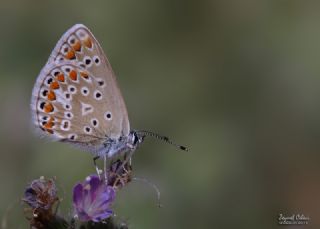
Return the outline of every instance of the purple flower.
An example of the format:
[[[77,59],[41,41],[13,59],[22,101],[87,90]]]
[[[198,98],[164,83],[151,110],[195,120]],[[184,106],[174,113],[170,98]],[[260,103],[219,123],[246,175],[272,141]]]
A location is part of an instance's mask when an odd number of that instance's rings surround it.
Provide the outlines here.
[[[98,175],[92,175],[87,177],[85,181],[76,185],[73,190],[73,203],[76,214],[80,221],[91,221],[98,222],[111,216],[113,212],[111,211],[110,206],[115,198],[115,191],[112,187],[107,185],[104,181],[99,179]]]
[[[31,208],[39,210],[41,209],[46,210],[51,210],[51,209],[53,205],[58,199],[57,194],[57,190],[53,179],[45,179],[43,176],[39,179],[33,180],[31,184],[25,189],[23,201],[27,203]]]

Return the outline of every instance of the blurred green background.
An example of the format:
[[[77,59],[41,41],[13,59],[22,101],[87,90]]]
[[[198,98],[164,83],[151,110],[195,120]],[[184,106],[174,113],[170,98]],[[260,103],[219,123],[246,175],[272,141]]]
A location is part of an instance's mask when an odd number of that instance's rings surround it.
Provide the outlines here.
[[[164,208],[156,208],[156,195],[147,185],[133,182],[119,192],[114,208],[119,220],[127,222],[131,228],[276,228],[279,212],[290,215],[299,213],[310,217],[309,226],[315,228],[320,225],[320,165],[319,146],[320,128],[320,3],[316,1],[284,0],[260,1],[244,0],[190,1],[166,0],[34,1],[0,0],[0,146],[0,177],[1,183],[0,214],[8,228],[28,228],[19,201],[28,182],[42,175],[48,177],[56,176],[62,200],[60,212],[65,215],[71,215],[71,190],[74,184],[94,172],[91,155],[72,148],[64,144],[47,142],[38,138],[32,134],[29,103],[34,82],[55,44],[63,33],[75,23],[83,23],[91,29],[107,54],[116,74],[128,108],[132,128],[150,130],[170,136],[177,142],[189,146],[191,150],[185,153],[155,140],[148,139],[132,158],[135,176],[147,178],[160,187]]]

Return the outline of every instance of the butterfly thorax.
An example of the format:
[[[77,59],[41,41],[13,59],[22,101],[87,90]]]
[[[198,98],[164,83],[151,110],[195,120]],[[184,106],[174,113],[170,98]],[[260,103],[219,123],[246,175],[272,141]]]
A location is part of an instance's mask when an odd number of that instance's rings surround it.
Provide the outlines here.
[[[110,158],[114,156],[115,155],[123,155],[129,152],[132,153],[136,150],[139,145],[143,142],[144,138],[144,137],[138,135],[136,131],[132,131],[126,136],[122,135],[117,139],[113,139],[109,138],[103,143],[104,147],[103,149],[98,152],[98,156],[103,156],[107,155]]]

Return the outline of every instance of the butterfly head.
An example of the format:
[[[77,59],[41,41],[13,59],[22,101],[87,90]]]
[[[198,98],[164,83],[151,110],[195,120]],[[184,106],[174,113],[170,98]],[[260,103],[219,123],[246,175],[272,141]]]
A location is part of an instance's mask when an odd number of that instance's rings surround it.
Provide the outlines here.
[[[129,133],[128,140],[128,144],[130,144],[132,148],[136,149],[141,143],[143,143],[145,136],[146,135],[141,134],[138,132],[134,130],[133,130]]]

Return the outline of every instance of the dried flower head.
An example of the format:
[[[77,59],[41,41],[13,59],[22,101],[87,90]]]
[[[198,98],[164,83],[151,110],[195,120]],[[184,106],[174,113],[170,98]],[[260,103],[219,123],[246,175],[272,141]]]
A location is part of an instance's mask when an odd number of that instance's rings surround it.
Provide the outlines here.
[[[116,160],[118,161],[113,162],[107,172],[107,184],[117,189],[119,189],[123,187],[132,180],[132,168],[130,164],[129,166],[129,163],[122,164],[124,163],[120,160]]]
[[[111,216],[113,212],[110,207],[115,198],[115,191],[113,187],[107,184],[96,175],[92,175],[87,177],[83,183],[79,183],[74,187],[73,192],[73,204],[76,216],[81,221],[90,221],[99,222]]]
[[[24,210],[27,212],[32,212],[31,217],[27,217],[30,223],[31,228],[35,228],[39,229],[46,228],[54,221],[58,221],[64,223],[64,221],[59,219],[60,218],[54,214],[53,208],[54,204],[60,199],[57,196],[57,191],[54,179],[45,179],[44,177],[40,177],[40,178],[32,181],[30,185],[26,187],[22,200],[29,206]]]
[[[40,177],[40,179],[33,180],[29,186],[25,189],[23,201],[27,204],[33,209],[38,209],[51,210],[56,201],[58,201],[56,185],[53,179],[45,179],[44,177]]]

